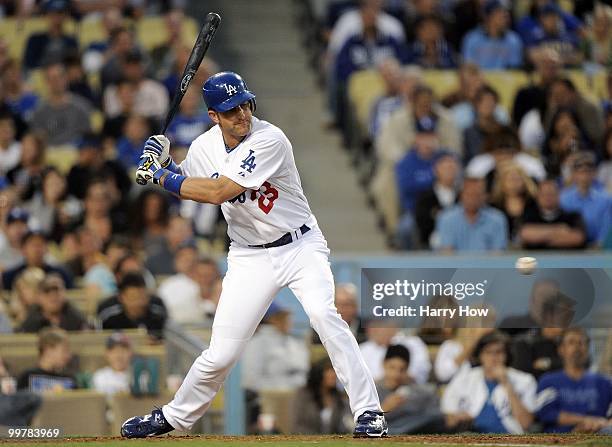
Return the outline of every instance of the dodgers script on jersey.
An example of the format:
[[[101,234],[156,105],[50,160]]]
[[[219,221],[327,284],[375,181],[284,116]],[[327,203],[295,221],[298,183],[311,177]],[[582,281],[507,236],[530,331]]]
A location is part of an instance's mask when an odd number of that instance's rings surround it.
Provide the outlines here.
[[[225,176],[247,189],[244,193],[222,204],[221,208],[228,225],[228,234],[231,240],[238,244],[247,246],[268,243],[276,240],[289,231],[297,229],[305,224],[311,227],[316,223],[302,189],[300,178],[295,163],[291,143],[279,128],[267,122],[253,117],[251,132],[238,146],[230,150],[226,147],[218,124],[198,137],[191,145],[187,156],[180,166],[184,175],[190,176],[215,178]]]

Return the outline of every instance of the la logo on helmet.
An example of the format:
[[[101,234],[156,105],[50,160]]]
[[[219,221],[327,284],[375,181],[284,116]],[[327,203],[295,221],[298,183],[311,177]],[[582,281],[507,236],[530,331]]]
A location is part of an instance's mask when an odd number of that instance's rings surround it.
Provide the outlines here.
[[[230,96],[233,96],[236,92],[237,94],[237,89],[235,86],[224,83],[225,84],[221,84],[225,89],[227,94]]]

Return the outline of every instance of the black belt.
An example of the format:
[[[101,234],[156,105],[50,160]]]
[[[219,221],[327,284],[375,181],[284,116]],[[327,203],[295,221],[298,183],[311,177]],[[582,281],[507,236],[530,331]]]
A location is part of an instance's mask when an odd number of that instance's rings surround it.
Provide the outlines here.
[[[304,224],[299,229],[294,232],[288,232],[278,239],[272,242],[258,245],[249,245],[250,248],[270,248],[283,246],[288,244],[294,241],[294,233],[300,232],[302,236],[303,235],[308,232],[311,228]],[[295,238],[297,241],[297,234]]]

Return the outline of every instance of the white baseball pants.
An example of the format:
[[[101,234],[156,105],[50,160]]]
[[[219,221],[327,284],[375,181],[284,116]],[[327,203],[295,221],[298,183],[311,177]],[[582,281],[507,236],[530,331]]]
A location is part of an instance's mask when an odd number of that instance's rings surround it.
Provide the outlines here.
[[[334,303],[334,283],[328,259],[329,252],[325,239],[316,224],[312,229],[293,242],[284,246],[266,249],[239,247],[232,243],[228,256],[228,270],[222,285],[222,293],[214,319],[210,346],[194,362],[173,400],[162,408],[165,419],[176,429],[189,430],[204,414],[263,317],[268,307],[281,288],[288,286],[299,300],[328,353],[338,377],[348,393],[351,409],[355,418],[367,410],[381,411],[378,395],[371,375],[363,359],[355,339],[348,326],[337,313]]]

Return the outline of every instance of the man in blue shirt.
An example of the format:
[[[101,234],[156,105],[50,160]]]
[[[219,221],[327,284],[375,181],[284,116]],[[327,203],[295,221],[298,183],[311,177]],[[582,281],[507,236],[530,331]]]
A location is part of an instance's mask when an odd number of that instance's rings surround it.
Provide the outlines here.
[[[507,225],[505,217],[501,212],[486,205],[486,185],[484,179],[476,178],[466,178],[464,181],[460,204],[444,211],[438,217],[436,228],[436,233],[432,239],[433,246],[444,251],[480,251],[503,250],[507,247]]]
[[[509,29],[510,15],[504,4],[499,0],[489,0],[485,3],[484,10],[485,20],[484,24],[468,33],[463,40],[462,53],[465,62],[471,62],[475,63],[485,70],[501,70],[521,67],[523,63],[523,45],[519,35]]]
[[[435,118],[427,117],[416,121],[416,132],[414,145],[411,149],[396,165],[395,170],[401,207],[403,212],[397,230],[400,248],[407,249],[413,248],[412,241],[416,239],[415,230],[415,221],[413,216],[416,200],[419,194],[432,187],[434,180],[434,164],[441,152],[437,136],[435,132],[436,124]]]
[[[564,211],[580,213],[586,225],[587,237],[587,244],[600,245],[603,241],[612,227],[612,198],[602,189],[596,188],[595,183],[596,170],[594,154],[587,152],[583,152],[576,155],[573,164],[573,185],[563,189],[560,199],[561,207]]]
[[[530,56],[532,59],[531,50],[536,47],[546,46],[552,48],[557,51],[565,65],[574,65],[578,63],[580,56],[578,52],[578,36],[574,33],[568,31],[564,24],[561,11],[558,6],[553,3],[549,3],[541,8],[539,12],[538,23],[525,38],[525,44],[530,50]]]
[[[543,375],[538,384],[538,417],[547,432],[569,432],[573,430],[583,432],[590,432],[607,431],[612,429],[612,421],[609,414],[612,403],[612,383],[608,377],[587,371],[589,342],[588,336],[582,328],[572,328],[565,331],[562,337],[559,349],[563,364],[563,370]]]

